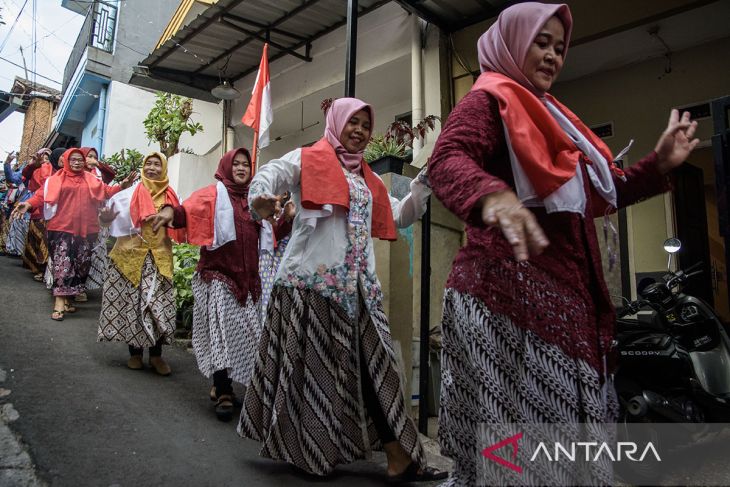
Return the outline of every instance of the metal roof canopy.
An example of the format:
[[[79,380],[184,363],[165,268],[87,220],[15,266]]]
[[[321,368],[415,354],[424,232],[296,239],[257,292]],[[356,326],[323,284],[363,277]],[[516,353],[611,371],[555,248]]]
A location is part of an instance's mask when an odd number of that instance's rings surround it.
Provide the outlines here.
[[[438,27],[446,33],[451,33],[485,20],[496,17],[503,10],[518,1],[514,0],[461,0],[457,1],[451,0],[396,0],[398,4],[408,11],[417,15],[426,21]]]
[[[258,70],[263,42],[269,42],[270,62],[287,55],[291,55],[308,62],[312,60],[310,52],[312,42],[346,24],[347,20],[346,11],[347,3],[340,0],[279,0],[275,3],[265,0],[222,0],[209,8],[143,60],[140,64],[148,72],[138,70],[132,79],[135,84],[172,91],[169,85],[162,86],[166,82],[185,86],[197,92],[196,97],[216,101],[208,92],[225,78],[234,82]],[[364,15],[392,0],[359,0],[358,15]]]

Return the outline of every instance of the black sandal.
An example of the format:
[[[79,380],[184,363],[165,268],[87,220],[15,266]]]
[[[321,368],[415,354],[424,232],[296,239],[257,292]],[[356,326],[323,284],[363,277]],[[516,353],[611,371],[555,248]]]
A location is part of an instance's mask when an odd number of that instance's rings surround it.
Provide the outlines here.
[[[417,463],[411,462],[403,472],[397,475],[388,476],[388,483],[397,484],[415,482],[420,482],[444,480],[448,477],[448,472],[442,471],[432,467],[424,467],[421,469]]]
[[[233,404],[231,396],[226,394],[224,394],[218,397],[215,408],[215,412],[217,417],[220,421],[228,422],[232,420],[233,416]]]

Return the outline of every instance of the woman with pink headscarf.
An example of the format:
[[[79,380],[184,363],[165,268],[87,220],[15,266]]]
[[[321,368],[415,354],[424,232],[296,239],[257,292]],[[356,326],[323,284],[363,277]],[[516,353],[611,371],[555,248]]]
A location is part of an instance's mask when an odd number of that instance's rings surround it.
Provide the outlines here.
[[[287,461],[312,474],[329,475],[335,466],[368,457],[372,449],[384,449],[388,458],[388,474],[393,480],[430,480],[445,478],[445,474],[425,466],[424,453],[413,421],[408,417],[388,323],[382,307],[383,294],[375,270],[373,238],[396,240],[396,227],[408,227],[423,214],[430,190],[418,180],[411,182],[411,193],[401,201],[391,198],[382,181],[363,160],[363,152],[370,138],[374,112],[368,104],[353,98],[336,99],[327,113],[324,137],[313,146],[295,150],[262,166],[249,187],[249,205],[255,218],[264,219],[278,213],[280,201],[276,196],[289,191],[297,210],[290,239],[275,278],[251,382],[247,390],[239,424],[240,435],[262,442],[261,456]]]
[[[444,298],[441,408],[439,433],[442,451],[456,460],[449,485],[495,484],[501,481],[482,469],[487,465],[508,474],[512,471],[493,462],[483,463],[482,450],[506,436],[490,438],[484,425],[514,423],[583,423],[585,430],[616,419],[617,405],[612,380],[614,365],[610,352],[615,316],[604,279],[594,219],[672,188],[667,174],[685,160],[698,141],[693,138],[697,124],[673,110],[667,127],[653,151],[624,172],[615,165],[611,151],[579,118],[548,93],[563,65],[570,39],[572,20],[568,6],[528,2],[507,8],[477,43],[482,74],[472,89],[451,112],[430,159],[429,174],[435,195],[466,224],[467,242],[455,259]],[[513,482],[529,480],[537,485],[583,484],[584,479],[554,463],[542,470],[532,469]],[[591,482],[610,482],[610,467],[596,463],[589,466]]]

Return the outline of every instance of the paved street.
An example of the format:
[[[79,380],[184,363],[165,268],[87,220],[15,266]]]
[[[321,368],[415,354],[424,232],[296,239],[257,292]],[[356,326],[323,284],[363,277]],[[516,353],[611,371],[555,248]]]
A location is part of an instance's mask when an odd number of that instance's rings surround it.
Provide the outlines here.
[[[192,354],[180,348],[167,346],[163,352],[174,372],[170,377],[159,377],[150,370],[134,371],[126,369],[127,349],[123,343],[96,343],[96,332],[100,298],[98,291],[90,294],[90,302],[79,305],[79,311],[60,322],[50,321],[51,295],[21,267],[19,259],[0,256],[0,486],[36,485],[35,476],[43,483],[54,486],[221,486],[346,485],[350,487],[380,485],[384,482],[383,455],[377,454],[371,462],[360,462],[340,469],[326,481],[301,474],[285,464],[258,458],[258,443],[239,438],[235,431],[235,423],[220,423],[213,415],[206,379],[199,374]]]

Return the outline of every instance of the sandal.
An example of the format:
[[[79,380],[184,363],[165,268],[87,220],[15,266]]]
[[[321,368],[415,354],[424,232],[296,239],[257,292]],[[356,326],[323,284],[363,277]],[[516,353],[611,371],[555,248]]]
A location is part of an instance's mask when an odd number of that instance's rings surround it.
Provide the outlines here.
[[[44,274],[40,273],[33,275],[33,279],[38,282],[44,282]]]
[[[388,482],[395,484],[414,482],[434,481],[447,479],[449,473],[432,467],[424,467],[420,469],[418,464],[412,461],[403,472],[397,475],[388,475]]]
[[[64,319],[64,311],[62,310],[58,310],[54,309],[51,315],[51,319],[55,321],[63,321]]]
[[[79,294],[74,297],[74,301],[77,302],[86,302],[88,301],[88,297],[86,293],[85,292]]]
[[[227,394],[222,394],[218,399],[215,407],[215,411],[217,418],[221,421],[228,422],[232,420],[233,414],[233,404],[231,396]]]
[[[67,303],[67,304],[64,305],[64,312],[67,313],[75,313],[77,310],[78,309],[74,306]]]

